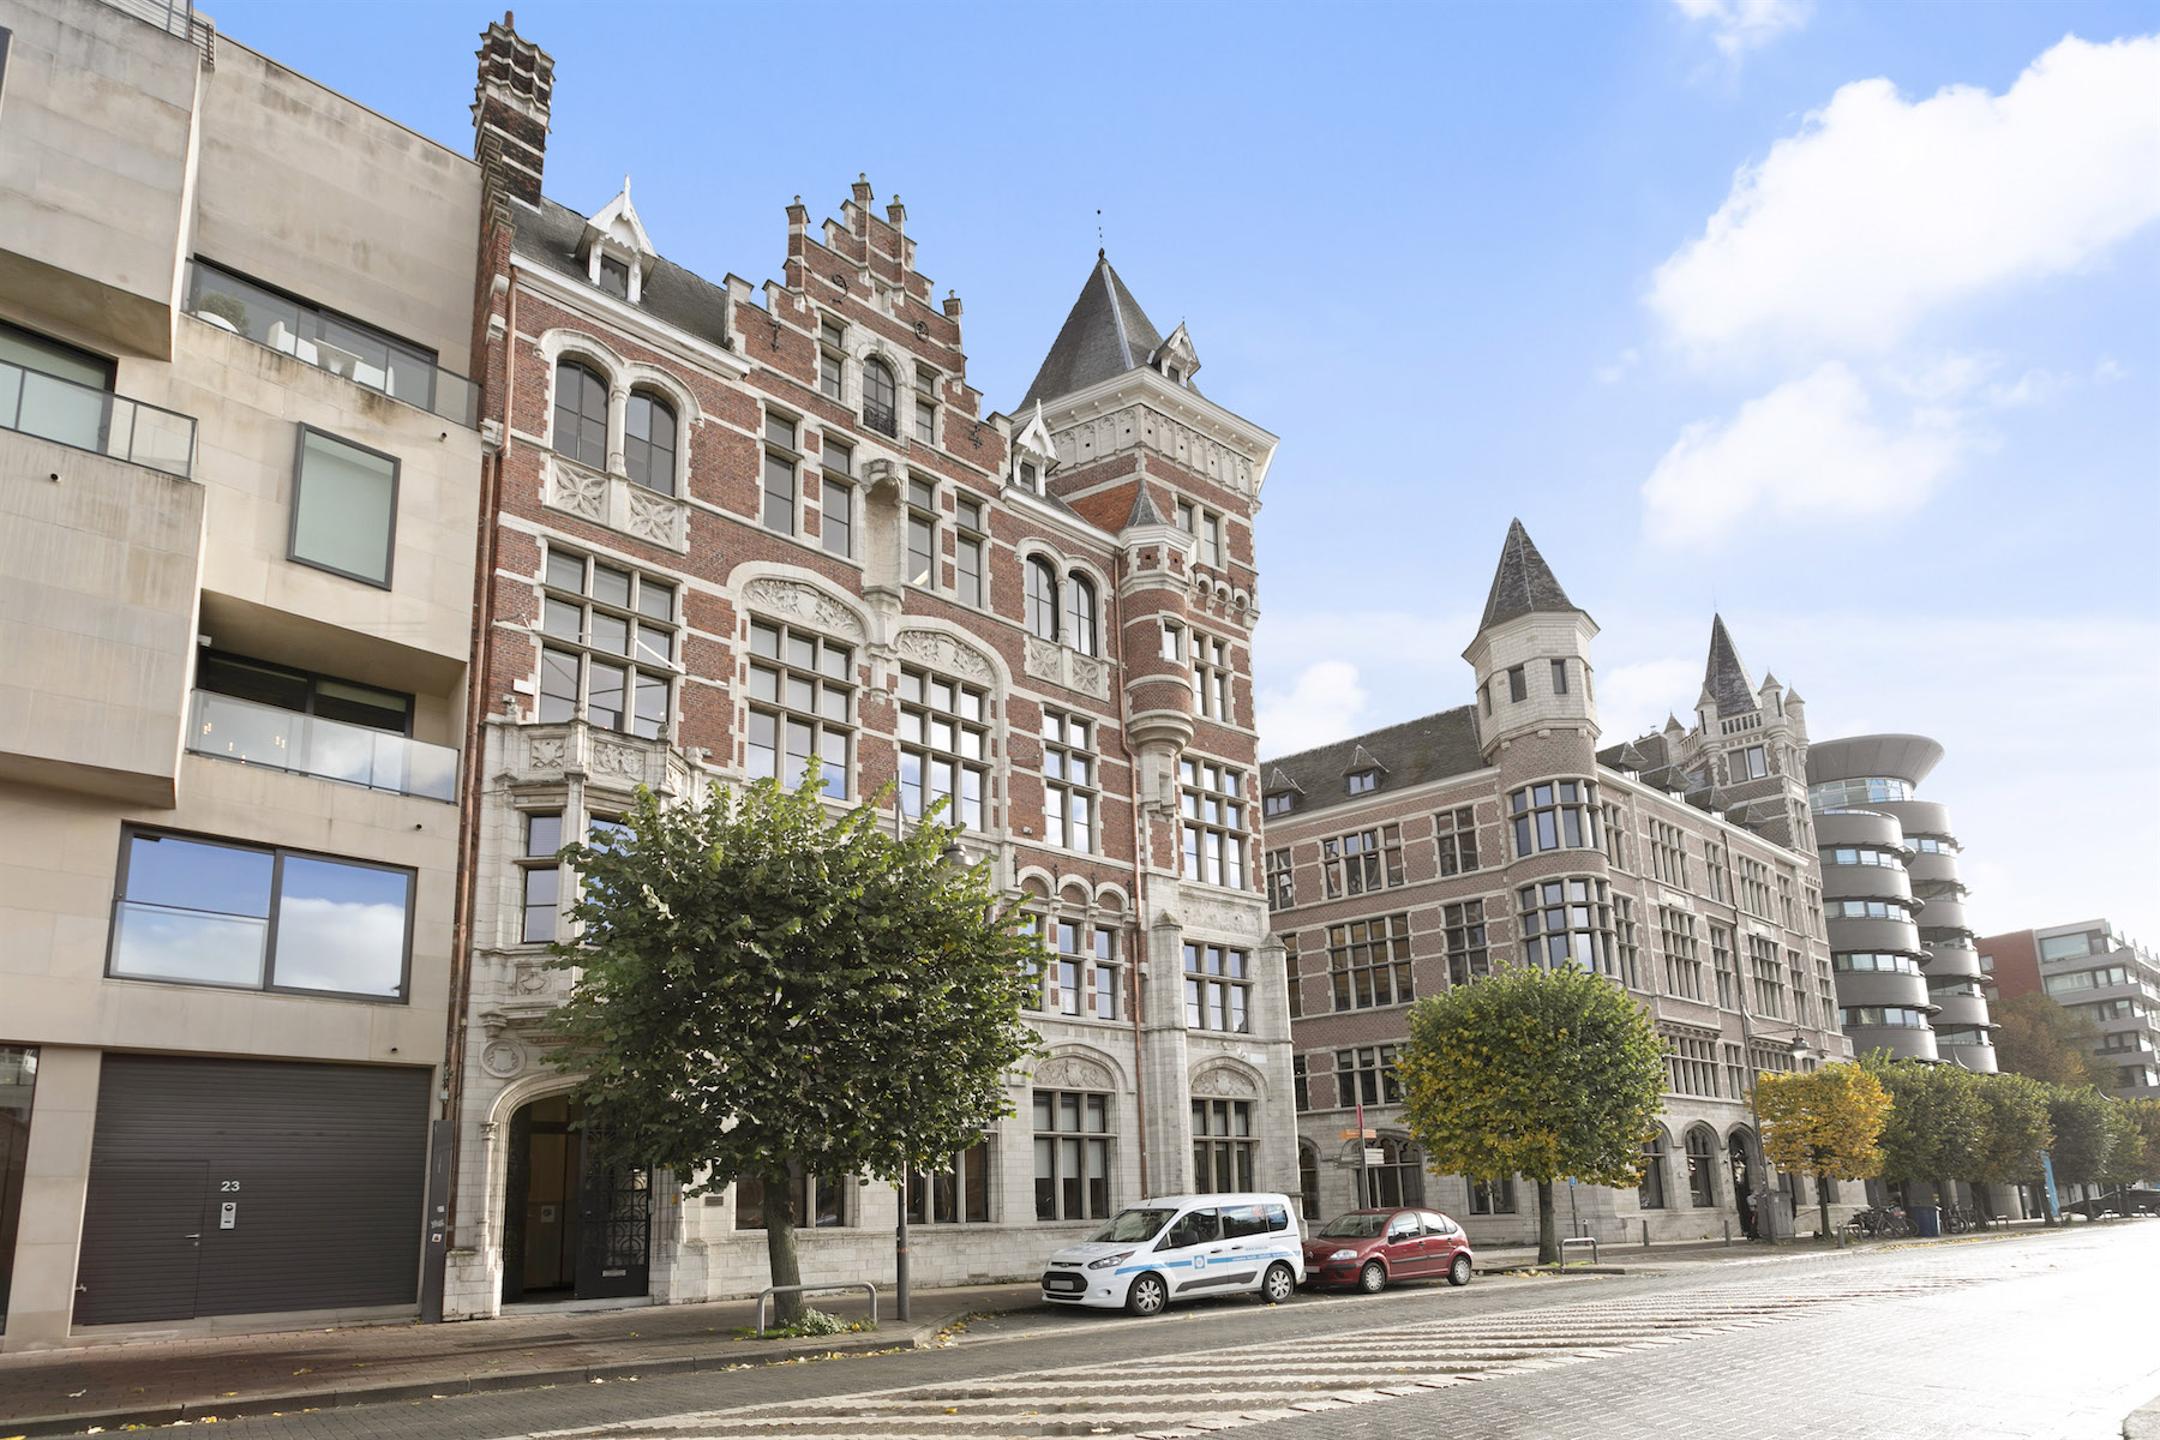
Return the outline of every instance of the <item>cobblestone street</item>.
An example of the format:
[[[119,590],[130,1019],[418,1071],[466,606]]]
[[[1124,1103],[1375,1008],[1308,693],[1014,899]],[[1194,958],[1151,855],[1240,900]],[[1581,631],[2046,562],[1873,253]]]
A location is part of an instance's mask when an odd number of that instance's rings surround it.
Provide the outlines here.
[[[1415,1286],[1372,1299],[1303,1299],[1281,1308],[1222,1301],[1146,1322],[1064,1312],[1003,1316],[938,1351],[331,1411],[231,1424],[243,1440],[344,1440],[404,1435],[466,1440],[540,1434],[591,1440],[718,1440],[722,1437],[907,1437],[1190,1436],[1236,1428],[1260,1440],[1321,1433],[1333,1437],[1783,1434],[2117,1437],[2126,1413],[2160,1393],[2160,1354],[2131,1277],[2160,1273],[2160,1225],[2137,1225],[1866,1252],[1667,1265],[1618,1277],[1482,1281],[1463,1291]]]

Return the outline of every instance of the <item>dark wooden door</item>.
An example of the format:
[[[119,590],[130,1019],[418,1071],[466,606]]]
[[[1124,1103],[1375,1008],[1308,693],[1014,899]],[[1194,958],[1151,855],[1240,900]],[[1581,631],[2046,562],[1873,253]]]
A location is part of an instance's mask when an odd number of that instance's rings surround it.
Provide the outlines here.
[[[649,1288],[651,1232],[650,1172],[642,1167],[605,1168],[588,1163],[581,1165],[579,1226],[575,1294],[580,1299],[647,1295]]]
[[[93,1166],[86,1198],[73,1320],[80,1325],[130,1323],[193,1318],[196,1314],[198,1279],[206,1222],[208,1167],[204,1162],[170,1161]]]

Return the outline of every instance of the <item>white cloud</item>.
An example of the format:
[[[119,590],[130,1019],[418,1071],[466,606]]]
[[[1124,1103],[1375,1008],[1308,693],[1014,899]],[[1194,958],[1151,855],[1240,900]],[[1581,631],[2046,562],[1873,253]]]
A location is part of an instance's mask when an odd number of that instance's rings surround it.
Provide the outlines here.
[[[1594,374],[1599,383],[1609,385],[1617,383],[1633,370],[1640,362],[1640,351],[1633,346],[1622,350],[1612,362],[1598,367]]]
[[[1667,260],[1656,273],[1649,302],[1678,341],[1698,352],[1763,341],[1883,349],[1897,342],[1931,311],[1986,291],[2077,269],[2160,214],[2160,35],[2100,45],[2068,37],[2040,56],[2001,97],[1972,86],[1951,86],[1924,100],[1909,103],[1882,77],[1847,84],[1758,164],[1744,168],[1703,234]]]
[[[1368,698],[1356,665],[1342,660],[1323,660],[1305,666],[1287,691],[1264,689],[1258,694],[1258,726],[1263,756],[1287,755],[1342,739],[1367,727],[1362,723]]]
[[[1813,10],[1810,0],[1672,0],[1675,7],[1688,21],[1710,25],[1715,45],[1728,59],[1736,59],[1746,51],[1760,47],[1788,30],[1796,30],[1805,24]]]
[[[1594,678],[1602,743],[1617,744],[1662,728],[1668,715],[1678,714],[1685,724],[1694,724],[1691,708],[1701,689],[1705,660],[1699,656],[1692,659],[1668,657],[1599,668]]]
[[[1900,514],[1915,509],[1938,488],[1973,441],[1956,412],[1936,406],[1916,406],[1900,425],[1878,421],[1868,389],[1846,365],[1832,361],[1745,404],[1728,422],[1700,421],[1686,427],[1643,486],[1646,528],[1653,539],[1674,544],[1714,539],[1748,516],[1803,522]]]

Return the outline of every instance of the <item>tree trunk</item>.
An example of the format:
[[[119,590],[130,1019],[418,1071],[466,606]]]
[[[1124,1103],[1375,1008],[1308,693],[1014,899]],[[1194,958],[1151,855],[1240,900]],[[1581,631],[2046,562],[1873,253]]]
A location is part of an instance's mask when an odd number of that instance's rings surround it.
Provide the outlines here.
[[[1536,1182],[1539,1217],[1539,1264],[1557,1264],[1561,1257],[1556,1218],[1553,1203],[1554,1186],[1550,1179],[1542,1179]]]
[[[1818,1173],[1814,1180],[1819,1210],[1819,1223],[1821,1238],[1827,1243],[1835,1239],[1831,1224],[1831,1215],[1827,1185],[1822,1175]]]
[[[802,1283],[796,1246],[793,1177],[784,1169],[777,1174],[764,1177],[763,1212],[766,1229],[770,1283],[775,1286],[794,1286]],[[799,1293],[784,1291],[774,1296],[774,1323],[779,1326],[791,1324],[801,1317],[804,1301]]]

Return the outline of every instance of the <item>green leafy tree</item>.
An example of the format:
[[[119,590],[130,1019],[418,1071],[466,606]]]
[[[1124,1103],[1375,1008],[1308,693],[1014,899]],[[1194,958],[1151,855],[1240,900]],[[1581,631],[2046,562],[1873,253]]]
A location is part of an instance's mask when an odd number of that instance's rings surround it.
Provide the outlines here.
[[[2001,1002],[1991,1008],[1990,1017],[1999,1027],[1994,1036],[1998,1068],[2061,1086],[2079,1087],[2094,1082],[2090,1055],[2100,1036],[2094,1022],[2037,991]]]
[[[2143,1159],[2143,1173],[2136,1178],[2147,1181],[2160,1177],[2160,1098],[2140,1098],[2123,1101],[2139,1134]]]
[[[2054,1142],[2049,1122],[2048,1086],[2023,1074],[2001,1073],[1976,1076],[1985,1119],[1977,1166],[1970,1178],[1987,1186],[2029,1182],[2035,1177],[2039,1155]]]
[[[980,870],[963,870],[943,858],[954,831],[928,823],[897,839],[868,804],[836,819],[809,784],[792,793],[765,781],[739,794],[715,786],[701,804],[664,806],[642,792],[619,836],[565,850],[583,880],[581,944],[559,946],[555,965],[574,970],[574,988],[553,1022],[562,1042],[554,1063],[577,1074],[589,1139],[601,1163],[667,1166],[697,1194],[719,1191],[741,1176],[762,1179],[772,1284],[800,1284],[791,1175],[860,1176],[899,1182],[975,1142],[1008,1107],[1005,1076],[1037,1048],[1020,1014],[1041,950]],[[800,1297],[780,1296],[781,1323],[797,1318]]]
[[[2073,1089],[2056,1087],[2049,1097],[2050,1125],[2055,1138],[2050,1152],[2057,1184],[2095,1184],[2104,1182],[2115,1133],[2110,1124],[2109,1100],[2090,1086]]]
[[[1878,1142],[1892,1106],[1891,1094],[1875,1074],[1857,1064],[1834,1064],[1809,1073],[1763,1074],[1757,1079],[1756,1096],[1765,1157],[1780,1170],[1810,1172],[1816,1177],[1821,1235],[1826,1238],[1832,1235],[1826,1180],[1856,1180],[1877,1174],[1882,1158]]]
[[[2126,1187],[2144,1176],[2149,1158],[2143,1127],[2128,1101],[2112,1099],[2107,1102],[2110,1141],[2100,1180],[2112,1188]]]
[[[1434,1165],[1476,1177],[1522,1176],[1535,1182],[1538,1195],[1540,1263],[1557,1263],[1560,1248],[1553,1203],[1554,1181],[1564,1177],[1610,1186],[1633,1185],[1641,1178],[1641,1148],[1655,1127],[1666,1077],[1665,1046],[1643,1008],[1612,982],[1580,970],[1504,967],[1492,977],[1419,1000],[1409,1015],[1409,1039],[1400,1063],[1407,1125]]]
[[[1906,1185],[1916,1182],[1930,1182],[1946,1198],[1951,1180],[1975,1174],[1980,1167],[1987,1115],[1974,1074],[1954,1065],[1885,1060],[1877,1056],[1866,1062],[1890,1091],[1893,1104],[1881,1138],[1883,1178]]]

